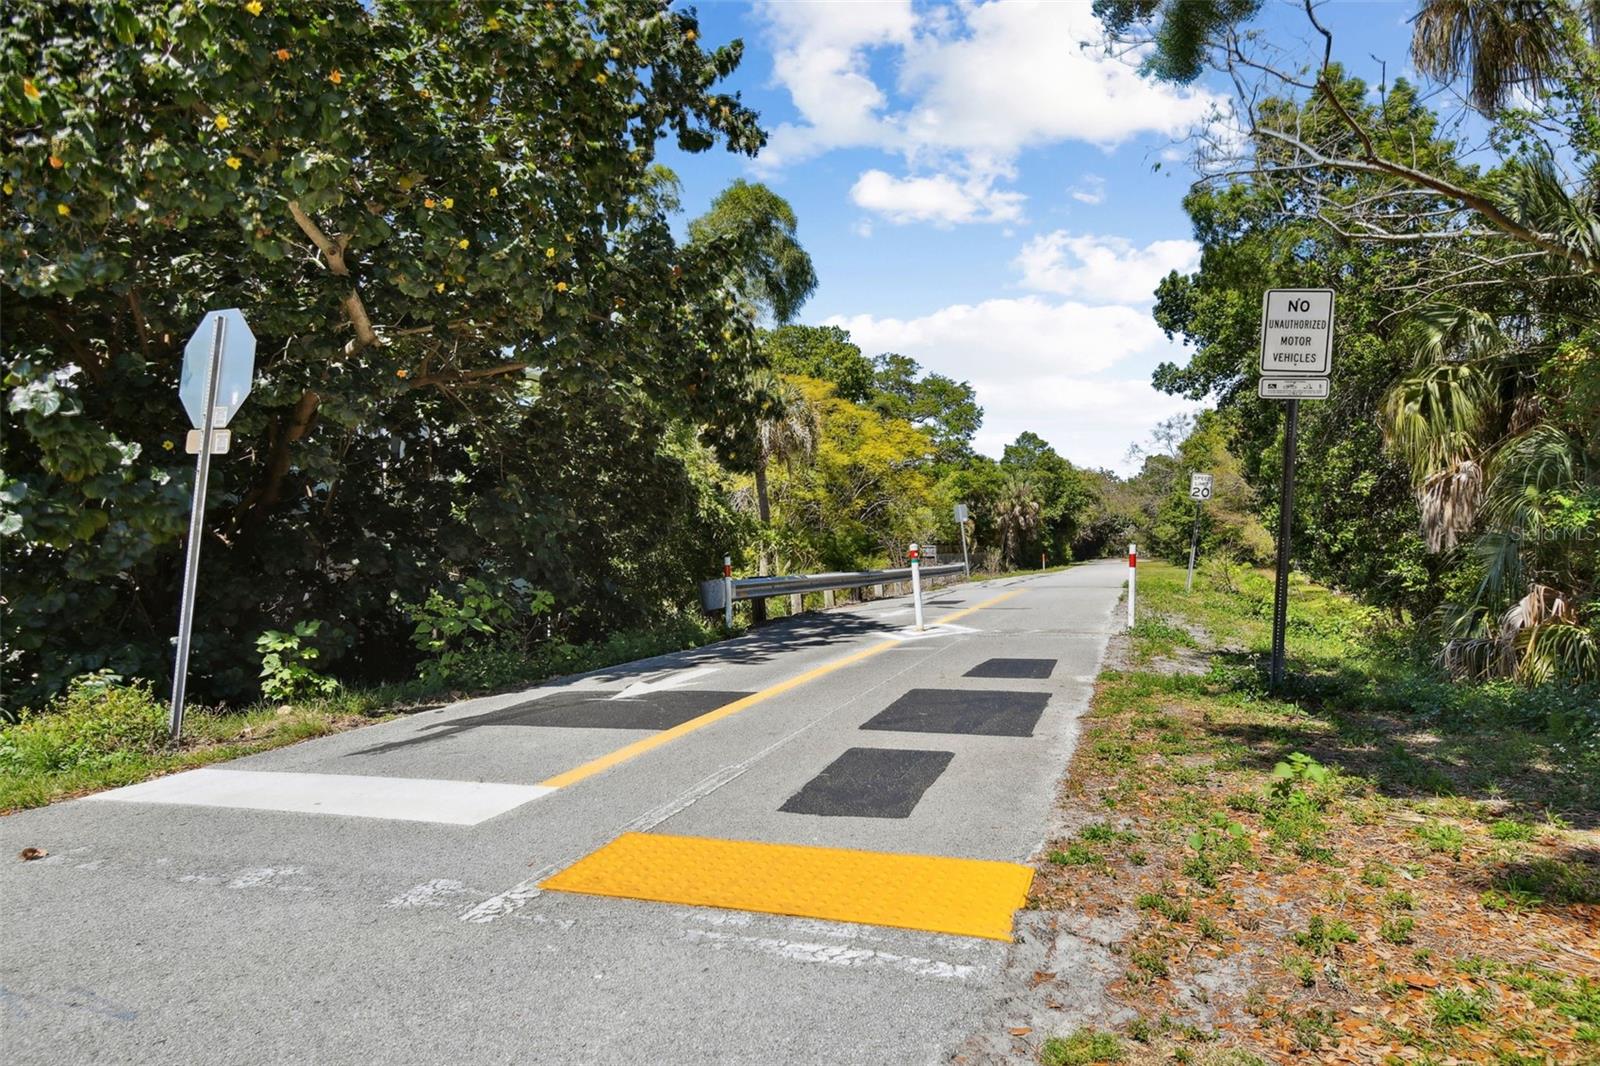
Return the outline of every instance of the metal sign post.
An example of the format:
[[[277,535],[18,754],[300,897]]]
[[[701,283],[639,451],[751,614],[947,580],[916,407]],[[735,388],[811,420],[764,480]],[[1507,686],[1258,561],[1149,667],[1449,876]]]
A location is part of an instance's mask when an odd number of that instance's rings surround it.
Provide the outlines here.
[[[203,538],[205,505],[212,454],[226,451],[226,442],[215,439],[220,427],[226,426],[251,389],[255,340],[238,309],[209,312],[187,344],[179,393],[199,434],[195,440],[197,461],[184,569],[173,684],[169,713],[169,732],[174,743],[180,738],[183,719],[199,561]]]
[[[968,506],[964,503],[957,503],[954,510],[955,520],[959,528],[965,574],[970,577],[970,566],[965,525],[968,519]]]
[[[1188,565],[1186,584],[1186,593],[1191,592],[1196,560],[1202,508],[1204,501],[1212,495],[1214,480],[1213,474],[1205,473],[1191,473],[1189,495],[1195,502],[1195,511]]]
[[[1295,465],[1298,419],[1298,400],[1292,399],[1287,402],[1284,441],[1283,467],[1280,494],[1280,516],[1272,636],[1272,654],[1270,676],[1270,690],[1279,691],[1284,673],[1288,585],[1290,563]]]
[[[731,631],[733,624],[733,606],[734,602],[733,583],[731,573],[731,557],[725,555],[723,565],[724,603],[724,617],[725,629]]]
[[[1328,397],[1334,321],[1334,291],[1330,289],[1274,289],[1264,293],[1258,394],[1261,398],[1286,401],[1284,442],[1269,689],[1275,693],[1281,689],[1285,668],[1288,583],[1290,567],[1299,399],[1322,399]]]
[[[915,629],[919,632],[924,631],[923,606],[922,592],[920,585],[920,552],[919,545],[914,542],[909,545],[909,558],[915,617]]]

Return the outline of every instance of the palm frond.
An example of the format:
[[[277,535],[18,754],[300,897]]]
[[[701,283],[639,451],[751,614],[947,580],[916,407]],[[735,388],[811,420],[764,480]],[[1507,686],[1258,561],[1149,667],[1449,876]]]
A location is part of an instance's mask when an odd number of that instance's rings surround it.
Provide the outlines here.
[[[1420,71],[1445,83],[1466,75],[1469,82],[1468,96],[1477,110],[1488,113],[1502,108],[1518,88],[1538,96],[1566,62],[1566,46],[1561,25],[1542,0],[1424,0],[1414,22],[1412,55]]]

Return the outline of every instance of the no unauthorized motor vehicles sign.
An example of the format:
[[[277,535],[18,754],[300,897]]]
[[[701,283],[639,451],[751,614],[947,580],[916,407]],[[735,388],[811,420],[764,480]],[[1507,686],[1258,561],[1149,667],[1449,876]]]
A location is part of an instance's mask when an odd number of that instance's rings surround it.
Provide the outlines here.
[[[1275,289],[1267,291],[1264,298],[1260,370],[1263,376],[1328,376],[1330,368],[1334,294],[1332,289]]]

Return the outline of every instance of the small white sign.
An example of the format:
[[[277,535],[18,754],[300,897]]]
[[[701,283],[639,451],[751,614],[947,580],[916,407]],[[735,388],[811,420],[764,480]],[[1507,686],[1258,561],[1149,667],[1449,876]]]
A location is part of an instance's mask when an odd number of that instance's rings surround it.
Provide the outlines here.
[[[1326,399],[1329,395],[1329,378],[1304,378],[1266,377],[1258,381],[1258,396],[1263,399],[1276,400],[1305,399]]]
[[[954,508],[954,518],[957,523],[963,523],[967,521],[968,517],[968,506],[964,503],[957,503]]]
[[[211,448],[211,455],[227,454],[231,445],[231,429],[213,430]],[[200,454],[202,429],[192,429],[187,432],[185,449],[187,453],[193,455]]]
[[[247,397],[252,387],[256,339],[237,308],[208,312],[189,340],[185,348],[180,385],[180,397],[194,427],[203,428],[207,375],[216,319],[220,317],[226,321],[215,405],[215,428],[225,427]]]
[[[1206,473],[1191,473],[1189,492],[1189,498],[1202,501],[1212,498],[1214,479],[1212,474]]]
[[[1334,304],[1334,291],[1330,289],[1273,289],[1264,293],[1260,369],[1265,376],[1326,376],[1330,373]]]

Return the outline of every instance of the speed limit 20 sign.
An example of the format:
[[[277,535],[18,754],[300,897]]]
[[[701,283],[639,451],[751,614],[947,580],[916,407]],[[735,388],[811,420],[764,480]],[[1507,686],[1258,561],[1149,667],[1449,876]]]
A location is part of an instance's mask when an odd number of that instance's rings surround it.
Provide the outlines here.
[[[1210,499],[1212,495],[1214,478],[1212,474],[1206,473],[1192,473],[1190,478],[1189,495],[1191,499],[1202,501]]]

